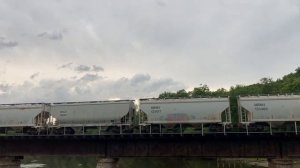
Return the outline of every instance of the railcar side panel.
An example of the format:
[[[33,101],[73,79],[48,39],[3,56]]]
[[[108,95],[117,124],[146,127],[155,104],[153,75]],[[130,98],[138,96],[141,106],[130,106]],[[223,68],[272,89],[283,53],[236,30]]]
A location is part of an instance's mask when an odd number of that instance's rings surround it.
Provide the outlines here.
[[[52,104],[51,109],[51,117],[53,117],[55,121],[52,122],[52,125],[67,126],[91,126],[104,125],[117,124],[121,124],[121,119],[126,116],[129,112],[133,112],[133,101],[121,101],[119,102],[86,102],[64,103],[60,103]],[[130,119],[125,121],[130,122]]]
[[[168,123],[222,123],[222,118],[221,114],[225,112],[229,112],[227,120],[230,121],[229,102],[229,98],[198,98],[196,99],[181,99],[159,100],[141,100],[140,104],[141,112],[146,114],[148,120],[142,121],[141,120],[142,124],[147,124]]]
[[[239,100],[239,112],[240,120],[243,122],[255,122],[282,121],[300,121],[300,96],[288,95],[290,96],[274,96],[244,97],[240,97]],[[243,116],[248,116],[246,117],[243,120]]]
[[[47,110],[45,105],[43,104],[12,104],[8,105],[0,105],[0,127],[26,127],[24,126],[32,127],[37,126],[35,119],[38,115],[40,115],[43,111]]]

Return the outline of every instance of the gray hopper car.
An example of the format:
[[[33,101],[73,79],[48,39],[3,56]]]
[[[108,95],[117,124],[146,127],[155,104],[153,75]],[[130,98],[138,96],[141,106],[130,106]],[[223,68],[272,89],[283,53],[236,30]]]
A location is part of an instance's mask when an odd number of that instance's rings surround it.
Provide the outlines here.
[[[144,126],[151,125],[150,132],[153,127],[159,127],[161,133],[161,125],[167,127],[167,125],[174,125],[175,128],[178,123],[181,129],[186,125],[195,125],[199,124],[202,125],[202,131],[203,129],[203,124],[212,128],[212,125],[217,126],[221,125],[221,130],[223,125],[231,123],[230,107],[229,102],[229,98],[194,98],[190,99],[152,99],[140,100],[140,115],[139,117],[140,125]]]
[[[25,133],[36,134],[38,130],[45,128],[46,125],[49,117],[50,111],[50,106],[47,104],[37,104],[39,103],[33,104],[28,104],[30,103],[26,104],[4,104],[0,105],[0,128],[2,133],[8,131],[16,133],[16,132]]]
[[[120,101],[113,101],[91,102],[79,102],[59,103],[55,103],[51,104],[50,115],[51,115],[49,125],[49,127],[53,129],[66,128],[69,133],[73,134],[75,130],[79,128],[86,129],[94,127],[105,127],[109,128],[113,127],[128,126],[132,124],[132,120],[134,113],[134,104],[132,100],[124,100]],[[55,132],[61,134],[62,130],[54,131]],[[81,132],[85,132],[87,130],[80,130]],[[66,130],[63,130],[65,132]]]
[[[239,114],[239,122],[247,126],[249,125],[253,131],[262,131],[267,130],[272,131],[272,129],[277,128],[278,131],[297,131],[297,121],[300,121],[300,95],[279,95],[277,96],[258,96],[240,97],[238,98]]]
[[[133,115],[134,107],[133,101],[105,101],[101,102],[85,102],[63,103],[53,103],[50,110],[51,118],[50,124],[53,126],[58,126],[62,127],[69,126],[99,126],[112,125],[127,124],[131,124]]]

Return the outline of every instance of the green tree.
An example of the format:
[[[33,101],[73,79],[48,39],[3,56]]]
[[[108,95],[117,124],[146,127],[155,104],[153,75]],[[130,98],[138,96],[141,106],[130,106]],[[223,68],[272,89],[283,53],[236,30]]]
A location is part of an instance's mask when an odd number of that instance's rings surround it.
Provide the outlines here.
[[[204,85],[200,84],[200,87],[193,88],[195,89],[192,91],[192,97],[196,97],[209,96],[211,95],[211,93],[208,86],[205,84]]]
[[[177,90],[176,96],[179,98],[188,98],[189,97],[189,93],[185,92],[187,91],[183,89],[178,91]]]
[[[177,98],[176,93],[168,92],[163,92],[165,93],[161,93],[159,96],[160,99],[165,99],[172,98],[176,98],[176,96]]]
[[[220,88],[215,91],[211,92],[211,95],[215,97],[222,97],[229,96],[229,92],[224,88]]]

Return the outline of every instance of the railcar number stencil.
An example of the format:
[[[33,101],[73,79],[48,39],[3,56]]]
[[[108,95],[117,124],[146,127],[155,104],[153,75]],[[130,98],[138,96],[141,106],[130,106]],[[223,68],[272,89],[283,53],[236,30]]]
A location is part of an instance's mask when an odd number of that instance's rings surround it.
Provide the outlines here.
[[[268,108],[265,103],[255,103],[254,106],[256,111],[268,111]]]
[[[151,113],[161,113],[161,111],[160,106],[151,106]]]

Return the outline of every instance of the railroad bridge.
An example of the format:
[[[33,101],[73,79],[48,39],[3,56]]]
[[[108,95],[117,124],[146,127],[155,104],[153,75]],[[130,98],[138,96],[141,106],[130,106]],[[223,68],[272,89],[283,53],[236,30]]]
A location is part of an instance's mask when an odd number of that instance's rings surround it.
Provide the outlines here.
[[[270,167],[278,168],[293,167],[292,159],[300,157],[300,136],[292,135],[261,135],[229,134],[225,135],[221,134],[205,135],[206,136],[196,135],[177,135],[173,134],[163,135],[146,135],[132,134],[130,135],[86,135],[36,136],[4,136],[0,137],[0,167],[20,167],[20,160],[22,156],[33,155],[76,155],[80,156],[84,155],[95,156],[99,157],[98,163],[98,167],[114,167],[117,163],[117,158],[128,157],[186,157],[209,158],[268,158]]]

